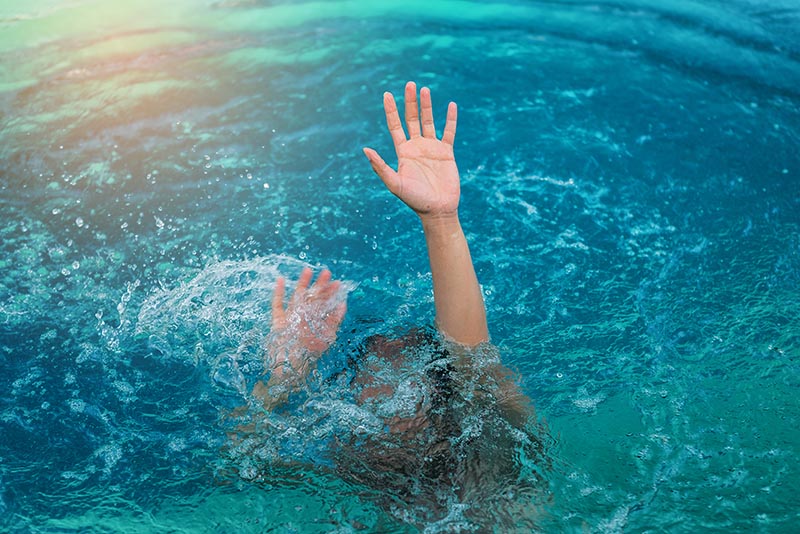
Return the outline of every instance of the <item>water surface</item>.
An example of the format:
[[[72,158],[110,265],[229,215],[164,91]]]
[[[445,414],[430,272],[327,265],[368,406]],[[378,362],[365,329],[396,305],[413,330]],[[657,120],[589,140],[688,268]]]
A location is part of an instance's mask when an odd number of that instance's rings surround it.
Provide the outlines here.
[[[492,336],[506,364],[517,370],[552,438],[546,500],[534,526],[547,531],[790,531],[798,518],[800,299],[800,11],[794,1],[720,1],[296,2],[234,1],[119,2],[41,1],[0,5],[0,363],[0,525],[9,531],[322,531],[415,531],[371,498],[368,490],[313,466],[274,474],[271,483],[238,475],[242,465],[226,456],[225,413],[242,402],[241,378],[257,374],[260,338],[268,332],[270,292],[276,273],[296,274],[301,262],[326,266],[355,285],[340,339],[328,359],[331,367],[369,335],[402,332],[432,322],[433,302],[421,228],[406,208],[383,189],[359,151],[366,144],[392,158],[380,104],[384,89],[400,94],[406,79],[430,86],[440,118],[449,99],[460,105],[456,151],[462,178],[461,215],[484,292]],[[518,528],[531,527],[521,513]]]

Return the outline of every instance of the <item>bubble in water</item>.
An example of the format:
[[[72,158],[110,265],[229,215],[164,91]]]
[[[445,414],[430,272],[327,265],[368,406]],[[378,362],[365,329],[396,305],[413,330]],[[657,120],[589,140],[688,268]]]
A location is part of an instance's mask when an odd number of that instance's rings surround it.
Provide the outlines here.
[[[182,438],[174,438],[169,442],[168,446],[169,450],[175,452],[179,452],[185,450],[187,446],[186,440]]]
[[[117,444],[112,443],[112,444],[103,445],[95,451],[95,456],[101,459],[105,465],[104,466],[104,471],[109,472],[119,461],[123,456],[123,452],[120,446]]]
[[[71,410],[76,413],[80,413],[84,411],[86,407],[86,403],[80,399],[71,399],[67,402]]]
[[[245,379],[239,368],[235,355],[227,354],[223,354],[215,363],[212,378],[216,384],[224,388],[233,389],[244,395],[246,389]]]
[[[78,261],[74,261],[72,264],[72,268],[73,270],[77,270],[80,266],[80,263]]]
[[[78,217],[75,219],[75,223],[79,228],[84,226],[84,219],[83,221],[82,217]]]
[[[240,467],[239,472],[240,477],[245,480],[252,480],[256,479],[258,475],[258,471],[253,465],[247,465]]]

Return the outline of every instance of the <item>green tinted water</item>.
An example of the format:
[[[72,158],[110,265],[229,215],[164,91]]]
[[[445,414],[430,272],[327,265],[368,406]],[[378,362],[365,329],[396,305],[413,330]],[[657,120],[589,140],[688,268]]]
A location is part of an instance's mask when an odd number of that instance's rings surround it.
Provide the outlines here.
[[[223,372],[237,350],[243,368],[258,361],[257,342],[270,323],[265,304],[277,269],[295,273],[298,260],[330,266],[336,275],[355,283],[343,332],[327,364],[332,368],[364,338],[431,323],[433,310],[422,235],[409,213],[383,190],[359,152],[365,144],[391,154],[380,107],[383,90],[399,92],[408,78],[431,86],[437,113],[452,99],[461,106],[456,151],[464,183],[461,213],[485,293],[492,335],[553,437],[547,492],[534,523],[545,531],[791,532],[798,519],[799,279],[800,13],[792,2],[373,2],[74,2],[0,4],[0,211],[3,220],[0,262],[0,522],[7,530],[184,531],[415,531],[379,504],[379,493],[312,467],[273,473],[271,483],[237,476],[241,463],[226,456],[223,413],[242,401],[234,376]],[[194,316],[175,306],[196,294],[215,297]],[[155,315],[150,307],[162,290],[175,297]],[[224,276],[232,271],[258,274],[252,283]],[[529,510],[519,514],[519,529],[531,529]]]

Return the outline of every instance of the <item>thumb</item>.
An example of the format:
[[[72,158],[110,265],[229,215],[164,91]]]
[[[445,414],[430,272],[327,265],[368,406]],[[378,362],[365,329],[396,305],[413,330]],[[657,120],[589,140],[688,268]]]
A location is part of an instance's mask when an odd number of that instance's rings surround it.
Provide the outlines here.
[[[400,179],[397,173],[390,167],[386,163],[376,151],[370,148],[364,147],[363,151],[370,163],[375,173],[379,176],[391,193],[396,194],[400,189]]]

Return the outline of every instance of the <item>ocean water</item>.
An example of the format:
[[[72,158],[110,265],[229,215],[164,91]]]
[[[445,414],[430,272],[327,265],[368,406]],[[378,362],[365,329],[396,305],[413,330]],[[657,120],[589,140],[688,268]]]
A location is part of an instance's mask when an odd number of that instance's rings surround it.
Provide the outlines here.
[[[800,7],[795,0],[325,1],[210,0],[142,1],[36,0],[0,4],[0,530],[11,532],[448,532],[469,530],[572,532],[794,532],[800,524],[800,77]],[[449,99],[460,104],[455,151],[462,178],[461,217],[484,292],[493,344],[536,407],[542,458],[517,457],[521,473],[537,471],[535,495],[496,504],[476,497],[427,515],[331,469],[322,444],[360,416],[349,407],[321,412],[346,397],[346,389],[320,379],[296,414],[278,415],[255,434],[271,447],[232,449],[230,416],[259,375],[272,286],[278,274],[295,276],[303,265],[326,266],[349,284],[348,311],[338,341],[321,363],[321,374],[332,373],[360,343],[374,334],[389,335],[432,324],[433,301],[421,227],[373,174],[359,149],[369,145],[393,160],[381,106],[383,90],[401,94],[406,79],[431,87],[439,128]],[[479,528],[467,518],[472,511],[487,519]]]

